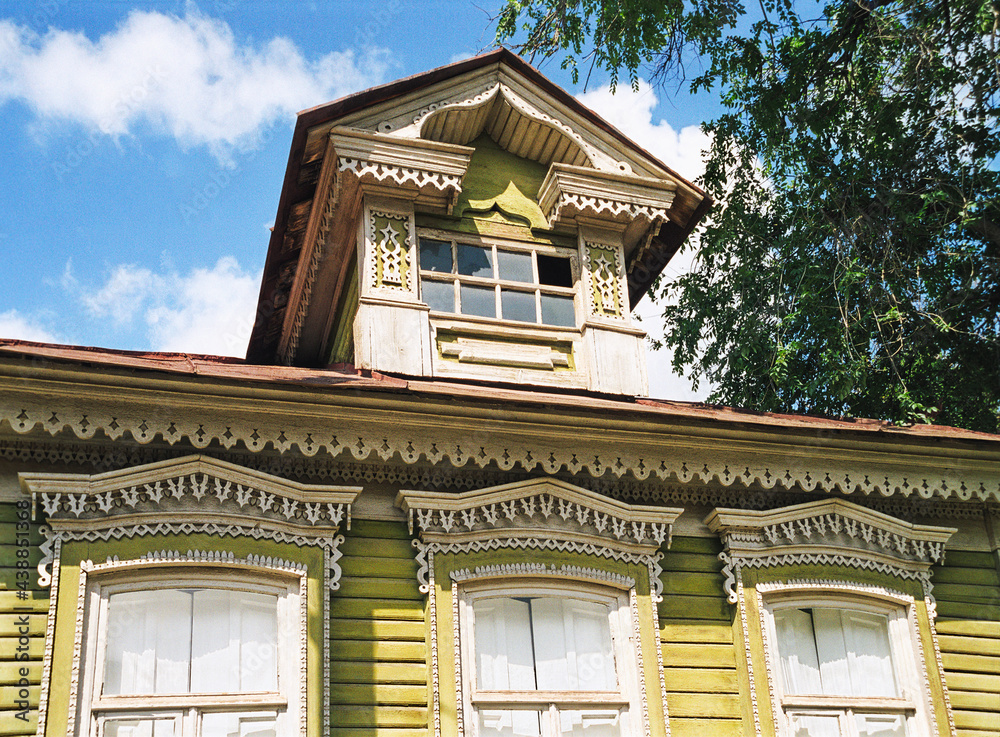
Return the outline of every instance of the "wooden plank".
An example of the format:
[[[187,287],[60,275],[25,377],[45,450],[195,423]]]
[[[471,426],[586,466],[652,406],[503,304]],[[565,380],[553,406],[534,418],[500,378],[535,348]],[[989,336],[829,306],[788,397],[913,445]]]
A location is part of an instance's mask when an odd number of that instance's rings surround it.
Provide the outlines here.
[[[382,600],[390,600],[394,599],[416,601],[423,601],[424,596],[419,590],[419,585],[415,578],[411,580],[345,576],[341,581],[341,588],[336,596],[344,598],[364,598]]]
[[[428,670],[425,662],[415,663],[351,662],[344,661],[336,664],[331,670],[330,683],[360,684],[371,683],[425,684],[428,680]]]
[[[950,568],[960,567],[979,568],[987,569],[995,567],[994,565],[991,553],[987,552],[952,550],[947,551],[945,566],[934,566],[933,568],[935,579],[938,571]]]
[[[942,652],[942,662],[946,671],[960,671],[993,674],[1000,674],[1000,658],[988,656],[946,653]]]
[[[727,624],[717,624],[687,623],[672,621],[661,625],[661,641],[666,642],[682,642],[693,643],[698,642],[728,644],[733,644],[733,636],[732,627]]]
[[[383,541],[394,539],[399,540],[406,540],[405,545],[412,549],[411,538],[406,522],[402,521],[397,522],[385,520],[354,520],[350,536],[345,541],[345,548],[349,542],[361,542],[363,538],[373,538]]]
[[[666,553],[663,560],[666,561],[675,553],[698,553],[707,555],[716,556],[722,551],[722,546],[721,542],[717,536],[705,537],[675,536],[672,541],[670,549]]]
[[[19,638],[15,637],[11,638],[0,638],[0,661],[13,661],[18,654],[23,654],[23,650],[18,649],[24,645],[19,644]],[[39,660],[43,657],[44,647],[44,637],[28,637],[28,656],[29,660]]]
[[[428,691],[426,684],[416,685],[384,684],[340,684],[331,687],[330,700],[333,705],[393,705],[412,706],[426,708]]]
[[[665,666],[724,668],[736,668],[736,658],[735,651],[732,645],[718,645],[699,643],[697,644],[667,644],[663,646],[663,660]]]
[[[1000,604],[1000,589],[976,585],[954,584],[934,584],[934,596],[939,600],[971,602],[995,605]]]
[[[0,706],[8,706],[13,705],[14,701],[22,699],[21,695],[22,687],[10,685],[8,686],[0,686]],[[28,691],[28,701],[33,708],[39,703],[40,685],[32,685],[27,687]]]
[[[967,729],[994,730],[998,729],[998,715],[994,712],[969,711],[954,709],[953,712],[955,724],[958,729]]]
[[[963,691],[953,691],[949,688],[949,697],[954,709],[973,711],[988,711],[997,715],[998,721],[995,725],[1000,729],[1000,693],[987,693]]]
[[[28,713],[28,721],[18,720],[16,711],[0,711],[0,734],[4,737],[16,735],[34,735],[37,728],[37,709],[31,709]]]
[[[423,601],[397,601],[387,604],[377,599],[345,599],[337,597],[331,600],[330,614],[332,618],[398,620],[423,622],[425,620],[424,605]]]
[[[663,577],[664,589],[664,596],[685,595],[697,595],[704,596],[725,597],[723,586],[724,579],[720,574],[712,574],[683,572],[675,572]]]
[[[728,693],[737,694],[739,690],[737,673],[734,669],[689,668],[665,667],[664,674],[666,687],[669,692],[720,693]]]
[[[933,578],[935,587],[943,583],[960,583],[995,587],[1000,586],[1000,574],[995,569],[959,568],[946,567],[936,570]]]
[[[704,694],[688,693],[667,693],[668,712],[672,723],[673,718],[696,717],[727,718],[740,719],[740,704],[738,694],[708,693]]]
[[[21,677],[21,668],[27,668],[28,672],[27,678],[30,684],[39,684],[41,676],[42,668],[41,662],[35,662],[11,661],[9,662],[0,662],[0,685],[17,685]]]
[[[412,729],[408,728],[382,728],[372,727],[367,729],[349,728],[330,728],[330,737],[427,737],[427,730],[423,728]]]
[[[720,573],[723,566],[722,562],[714,555],[699,553],[679,553],[670,551],[665,557],[661,564],[664,572],[689,571],[689,572]]]
[[[0,592],[0,612],[17,614],[35,612],[47,613],[49,604],[47,591],[28,590],[29,598],[25,599],[20,598],[18,590],[9,590]]]
[[[347,640],[358,640],[373,639],[391,641],[418,641],[422,643],[426,638],[426,630],[423,622],[344,619],[330,619],[330,639]]]
[[[981,604],[972,604],[964,602],[954,602],[938,599],[937,610],[940,616],[959,619],[978,620],[1000,621],[1000,606],[992,606]]]
[[[724,597],[715,597],[675,595],[666,598],[658,606],[658,610],[661,621],[675,619],[719,620],[727,622],[731,621],[730,606]]]
[[[965,635],[970,636],[1000,638],[1000,621],[966,620],[947,620],[939,617],[934,624],[938,634]]]
[[[334,640],[330,644],[331,669],[336,668],[336,662],[340,660],[349,661],[426,662],[427,649],[425,643],[405,642],[386,642],[358,640]]]
[[[946,681],[949,691],[954,690],[960,690],[993,693],[1000,693],[1000,675],[993,675],[973,673],[962,673],[948,672],[946,675]]]
[[[412,558],[394,558],[370,556],[366,557],[353,557],[349,558],[345,557],[341,559],[340,564],[345,576],[381,577],[386,578],[402,578],[416,581],[418,567],[416,561]]]
[[[939,645],[942,652],[990,655],[1000,657],[1000,639],[938,634]]]
[[[424,708],[393,706],[364,706],[360,707],[348,706],[342,706],[331,711],[331,727],[391,727],[414,728],[426,727],[428,710]]]
[[[47,623],[47,614],[35,613],[18,614],[12,613],[10,614],[0,614],[0,637],[11,636],[18,636],[22,633],[24,617],[27,617],[27,635],[44,635]]]
[[[703,719],[681,718],[675,719],[671,717],[670,722],[671,737],[743,737],[741,720],[721,719]]]

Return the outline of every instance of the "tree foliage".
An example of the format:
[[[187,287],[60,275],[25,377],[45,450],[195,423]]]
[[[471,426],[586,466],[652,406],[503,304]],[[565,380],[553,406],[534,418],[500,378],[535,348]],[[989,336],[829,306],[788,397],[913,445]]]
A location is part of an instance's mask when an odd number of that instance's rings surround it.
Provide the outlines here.
[[[1000,400],[1000,3],[996,0],[830,0],[826,3],[761,0],[748,11],[735,0],[509,0],[499,16],[499,36],[527,55],[560,57],[576,76],[583,69],[603,68],[616,83],[624,73],[634,86],[640,72],[664,80],[685,73],[685,60],[700,57],[701,68],[691,87],[719,90],[725,113],[704,125],[712,140],[703,184],[717,204],[701,234],[695,270],[660,289],[665,297],[666,344],[674,350],[674,368],[715,387],[710,400],[766,410],[876,417],[901,422],[929,421],[996,432]]]

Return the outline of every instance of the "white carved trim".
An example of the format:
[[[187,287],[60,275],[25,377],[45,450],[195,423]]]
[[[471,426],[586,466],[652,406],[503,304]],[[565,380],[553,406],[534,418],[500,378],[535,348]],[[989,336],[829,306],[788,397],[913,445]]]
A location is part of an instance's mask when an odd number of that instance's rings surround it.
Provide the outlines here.
[[[663,718],[664,722],[664,737],[670,737],[671,733],[668,706],[668,694],[666,685],[663,655],[663,648],[658,611],[658,598],[650,596],[654,643],[655,647]],[[651,565],[649,570],[650,580],[657,575]]]
[[[44,735],[47,716],[54,643],[60,572],[61,539],[53,538],[46,534],[46,543],[50,546],[51,564],[51,575],[49,579],[50,590],[44,649],[36,734],[40,737]],[[50,528],[43,528],[51,533]]]
[[[629,473],[637,483],[652,478],[679,484],[706,484],[739,490],[754,486],[764,490],[815,490],[847,494],[874,495],[877,502],[898,494],[912,503],[937,498],[1000,500],[1000,472],[959,462],[946,470],[924,468],[915,455],[910,459],[916,466],[889,462],[889,457],[880,454],[869,460],[836,458],[817,446],[800,458],[794,449],[771,453],[760,448],[728,452],[720,442],[718,458],[699,458],[689,443],[617,444],[611,449],[596,439],[580,437],[572,448],[540,439],[503,438],[500,434],[472,439],[460,428],[450,430],[440,427],[433,435],[411,429],[376,427],[360,412],[351,417],[309,416],[251,417],[220,408],[204,407],[193,413],[170,415],[163,408],[134,401],[88,400],[87,412],[79,412],[79,400],[18,396],[8,392],[0,397],[0,422],[6,422],[15,433],[56,436],[66,432],[86,441],[101,433],[113,441],[128,435],[141,446],[159,439],[172,446],[183,442],[199,450],[217,442],[225,450],[241,445],[252,455],[273,449],[282,455],[295,449],[308,459],[321,454],[360,461],[395,458],[405,464],[427,463],[461,468],[510,470],[516,467],[526,472],[586,474],[622,480]],[[710,490],[685,490],[699,500]],[[709,503],[717,503],[718,487],[706,498]]]
[[[801,592],[810,593],[845,592],[857,594],[867,597],[874,597],[889,600],[903,607],[911,607],[915,600],[911,595],[879,585],[836,579],[790,579],[792,580],[760,583],[756,585],[757,592],[762,595],[775,592]]]
[[[557,568],[554,564],[548,566],[542,563],[514,563],[483,566],[477,566],[474,570],[464,569],[453,571],[450,575],[452,581],[457,582],[481,579],[540,576],[557,577],[563,579],[583,579],[593,581],[623,589],[631,589],[635,587],[635,579],[624,575],[596,568],[564,564]]]
[[[622,248],[613,244],[586,240],[583,245],[585,268],[587,279],[587,293],[588,311],[591,316],[621,320],[627,318],[628,299],[625,288]],[[600,258],[594,258],[594,250],[610,251],[614,260],[610,263],[602,254]],[[600,307],[598,307],[598,296],[600,296]]]
[[[737,564],[734,576],[734,580],[736,584],[737,604],[744,638],[745,658],[747,665],[751,703],[756,736],[762,734],[756,684],[753,665],[753,654],[751,644],[742,575],[742,567]],[[772,676],[775,672],[770,661],[769,653],[765,650],[765,671],[768,675],[769,684]],[[776,711],[774,711],[775,719],[773,723],[776,729],[779,723]],[[772,697],[772,708],[777,708]],[[758,598],[758,609],[762,610],[761,606]],[[723,553],[719,557],[724,560]]]
[[[464,737],[465,732],[464,715],[465,690],[462,675],[462,649],[459,592],[458,584],[460,579],[452,573],[452,583],[451,587],[452,605],[453,645],[455,680],[457,686],[456,707],[458,737]]]
[[[945,705],[950,737],[957,737],[957,731],[951,701],[935,624],[936,608],[935,606],[935,616],[931,616],[930,603],[925,600],[928,610],[928,620],[938,676],[942,690]],[[930,700],[930,690],[929,677],[926,665],[923,647],[919,647],[920,664],[924,674],[926,691]],[[934,725],[935,733],[939,732],[933,708],[931,708],[931,720]],[[914,609],[913,616],[915,621],[916,614]]]
[[[639,636],[641,631],[639,618],[637,593],[634,587],[630,587],[628,591],[632,630],[632,639],[635,644],[634,650],[636,655],[638,674],[638,682],[640,693],[642,716],[645,737],[651,737],[651,731],[643,654],[643,648]]]
[[[81,682],[80,676],[81,672],[82,644],[87,593],[87,574],[92,564],[90,560],[82,560],[79,565],[79,576],[77,606],[74,628],[74,646],[72,659],[67,730],[67,735],[75,735],[78,700],[78,693]]]
[[[330,670],[331,666],[330,657],[330,609],[328,592],[332,590],[331,567],[342,554],[339,549],[339,545],[344,541],[340,535],[337,548],[331,551],[330,547],[323,547],[324,560],[323,569],[323,587],[320,593],[323,615],[323,638],[322,655],[323,701],[322,734],[326,737],[330,736],[330,701],[331,697]],[[336,553],[336,558],[332,558],[332,553]],[[338,578],[340,569],[338,565]]]
[[[431,626],[431,643],[432,708],[434,723],[434,737],[441,737],[440,694],[440,685],[437,614],[435,575],[434,570],[434,550],[421,544],[419,540],[413,539],[412,544],[418,551],[417,561],[422,561],[423,571],[423,582],[419,590],[428,594],[428,608]],[[418,570],[418,580],[422,575]],[[458,649],[456,639],[456,650]]]
[[[40,588],[46,588],[51,585],[54,574],[54,568],[59,555],[52,550],[53,543],[56,539],[53,535],[52,529],[47,525],[41,525],[38,530],[44,539],[39,545],[39,549],[41,556],[36,568],[38,575],[37,583]]]
[[[453,192],[457,193],[461,191],[461,177],[423,169],[395,166],[378,162],[359,160],[346,158],[339,161],[339,172],[350,172],[360,179],[369,178],[380,183],[390,180],[400,187],[410,184],[419,189],[429,188],[442,192]]]

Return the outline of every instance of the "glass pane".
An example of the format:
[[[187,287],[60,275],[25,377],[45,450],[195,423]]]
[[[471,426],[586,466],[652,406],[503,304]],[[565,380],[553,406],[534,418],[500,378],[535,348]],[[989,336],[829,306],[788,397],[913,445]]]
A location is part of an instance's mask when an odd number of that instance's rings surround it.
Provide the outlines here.
[[[201,737],[276,737],[276,719],[274,713],[207,713],[202,716]]]
[[[539,283],[543,285],[567,287],[573,287],[571,263],[568,257],[553,256],[537,254]]]
[[[473,603],[477,688],[484,690],[535,689],[534,655],[531,640],[531,622],[528,602],[516,599],[479,599]]]
[[[622,733],[621,716],[619,710],[609,710],[605,711],[560,711],[559,718],[561,735],[572,735],[576,737],[619,737]]]
[[[495,291],[493,287],[489,287],[460,284],[461,314],[474,315],[495,318],[496,314]]]
[[[191,635],[191,596],[189,591],[175,590],[120,592],[109,597],[108,608],[107,638],[103,692],[110,695],[183,693],[188,691]]]
[[[608,607],[600,603],[571,599],[538,598],[531,600],[531,620],[538,686],[539,690],[617,690],[617,682],[611,638]]]
[[[480,710],[479,715],[479,732],[480,737],[538,737],[542,734],[540,727],[541,713],[533,711],[522,711]]]
[[[790,715],[791,730],[793,737],[840,737],[840,718],[836,715],[797,715]]]
[[[785,694],[821,694],[822,690],[812,622],[811,609],[782,609],[774,612],[774,617],[777,635],[781,669]]]
[[[869,696],[878,697],[897,695],[889,645],[887,618],[883,615],[847,610],[817,608],[811,610],[816,642],[823,693],[829,695]]]
[[[872,715],[856,714],[855,718],[858,734],[862,737],[905,737],[906,733],[905,724],[905,718],[901,715],[894,715],[886,714]]]
[[[530,283],[534,283],[534,277],[532,269],[531,253],[507,251],[498,249],[497,255],[499,278],[506,280]]]
[[[568,295],[553,295],[541,294],[541,323],[549,325],[574,327],[576,322],[573,297]]]
[[[450,242],[425,239],[421,238],[419,242],[419,249],[420,269],[430,271],[452,273],[452,254]]]
[[[206,692],[277,691],[277,597],[272,595],[230,590],[207,589],[193,591],[193,608],[191,692]]]
[[[531,292],[524,292],[513,290],[501,289],[501,312],[504,319],[536,323],[536,315],[535,294]]]
[[[494,276],[492,267],[491,254],[491,249],[487,247],[473,246],[465,244],[457,244],[458,264],[458,274],[490,278]]]
[[[452,313],[456,312],[455,307],[454,286],[452,282],[445,282],[427,279],[421,279],[421,295],[422,299],[432,310]]]
[[[174,737],[175,733],[174,728],[176,720],[172,718],[134,718],[130,719],[108,719],[104,725],[104,737]]]

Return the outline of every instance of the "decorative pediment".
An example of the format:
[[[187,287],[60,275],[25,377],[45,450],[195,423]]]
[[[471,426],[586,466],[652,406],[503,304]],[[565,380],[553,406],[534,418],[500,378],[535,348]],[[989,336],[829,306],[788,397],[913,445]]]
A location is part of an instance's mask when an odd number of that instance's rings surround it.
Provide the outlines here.
[[[362,487],[306,485],[201,455],[191,456],[100,474],[20,473],[22,491],[31,495],[34,509],[41,508],[53,530],[96,532],[102,530],[129,526],[178,524],[255,525],[288,528],[299,535],[332,535],[342,526],[350,528],[351,505]]]
[[[709,528],[721,536],[726,550],[719,556],[727,563],[724,571],[730,602],[736,603],[734,569],[741,567],[762,567],[807,563],[840,565],[884,572],[929,583],[929,566],[943,562],[946,543],[956,529],[913,524],[841,499],[827,499],[772,510],[762,511],[717,508],[704,520]]]
[[[539,205],[551,224],[570,221],[579,216],[615,222],[625,226],[639,219],[649,223],[666,221],[675,196],[676,184],[671,181],[614,172],[599,171],[561,164],[552,164],[539,192]]]
[[[395,503],[407,514],[411,533],[418,531],[423,542],[440,541],[458,542],[502,538],[521,538],[540,536],[555,540],[574,540],[638,551],[650,551],[670,543],[673,523],[683,510],[678,508],[633,505],[605,497],[556,479],[536,479],[457,494],[404,490],[399,492]]]

